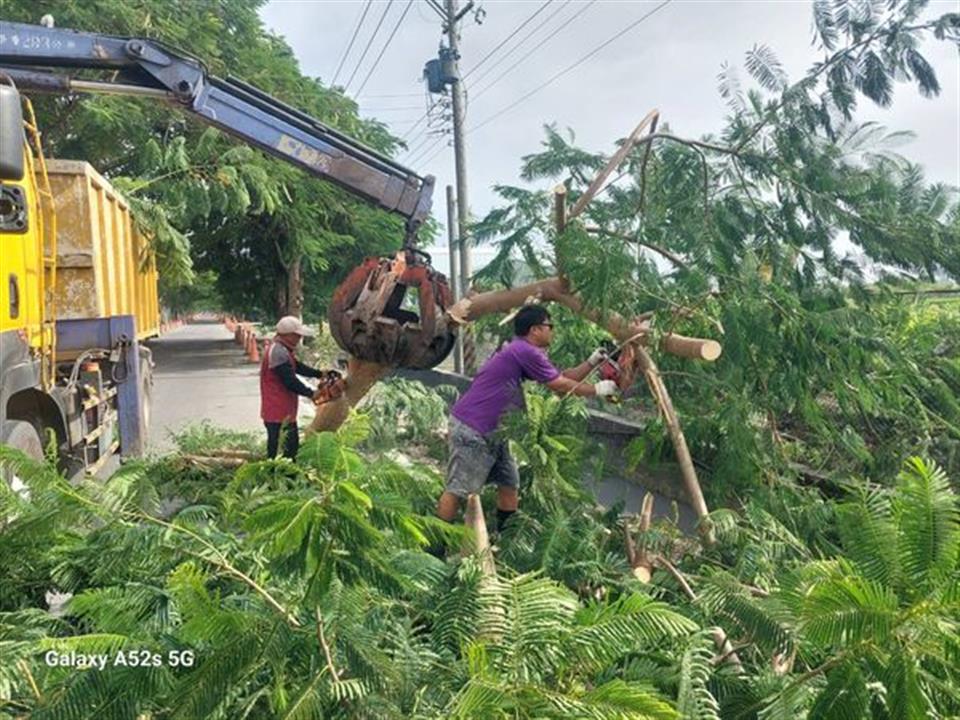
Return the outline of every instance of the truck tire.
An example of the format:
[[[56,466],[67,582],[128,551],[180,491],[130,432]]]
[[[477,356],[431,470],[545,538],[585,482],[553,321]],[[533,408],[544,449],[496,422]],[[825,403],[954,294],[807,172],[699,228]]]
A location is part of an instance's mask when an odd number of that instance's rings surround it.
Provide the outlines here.
[[[32,459],[40,461],[44,459],[43,445],[40,435],[34,426],[30,422],[19,420],[8,420],[3,423],[2,432],[0,432],[0,444],[6,445],[19,450]],[[28,495],[27,487],[12,469],[4,468],[2,477],[12,490],[24,496]]]

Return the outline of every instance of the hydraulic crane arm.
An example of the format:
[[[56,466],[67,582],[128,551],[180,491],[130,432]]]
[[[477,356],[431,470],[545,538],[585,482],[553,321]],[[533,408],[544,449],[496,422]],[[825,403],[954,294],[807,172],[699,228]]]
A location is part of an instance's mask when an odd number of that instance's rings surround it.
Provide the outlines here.
[[[0,21],[0,72],[8,75],[21,87],[45,92],[64,93],[79,91],[151,96],[174,102],[204,122],[322,178],[331,181],[389,211],[402,215],[407,221],[407,246],[412,246],[417,231],[430,212],[434,177],[421,176],[298,110],[239,80],[212,77],[200,61],[172,50],[154,40],[108,36],[71,30]],[[80,68],[112,71],[111,82],[81,80],[48,72],[46,68]]]

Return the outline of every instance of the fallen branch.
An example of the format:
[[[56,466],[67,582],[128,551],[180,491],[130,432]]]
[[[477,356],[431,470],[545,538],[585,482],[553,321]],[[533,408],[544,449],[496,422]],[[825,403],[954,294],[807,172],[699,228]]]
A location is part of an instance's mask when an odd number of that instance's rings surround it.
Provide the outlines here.
[[[635,146],[641,141],[640,134],[649,124],[655,129],[659,114],[658,110],[652,110],[637,126],[612,157],[604,168],[599,172],[585,192],[578,200],[570,211],[567,220],[571,220],[579,215],[600,190],[602,186],[612,172],[616,170]]]
[[[699,523],[698,529],[704,542],[709,545],[715,542],[714,535],[709,520],[709,512],[700,486],[687,443],[667,389],[652,358],[643,347],[637,346],[637,354],[640,367],[667,426],[679,465],[688,497],[698,517]]]
[[[488,531],[486,525],[482,506],[479,495],[471,494],[467,498],[464,516],[464,524],[468,531],[464,539],[461,551],[461,556],[476,555],[480,558],[482,574],[487,578],[496,578],[496,568],[490,547]]]
[[[652,577],[652,557],[647,551],[644,535],[649,531],[652,519],[652,513],[654,502],[654,495],[648,491],[642,500],[639,518],[639,532],[641,536],[641,545],[639,550],[636,549],[628,522],[624,524],[626,536],[627,557],[634,577],[644,583],[649,583]]]
[[[719,655],[714,658],[714,664],[725,662],[730,663],[738,674],[742,674],[744,670],[742,662],[724,630],[718,626],[713,626],[710,631]],[[661,556],[656,556],[653,560],[659,566],[668,572],[678,583],[689,599],[694,603],[698,602],[698,597],[683,574],[671,563]]]
[[[241,466],[250,460],[248,458],[230,457],[215,455],[207,455],[185,454],[178,456],[178,459],[185,463],[207,467],[236,468]]]
[[[689,265],[678,256],[667,250],[661,247],[632,236],[614,231],[607,230],[603,228],[592,226],[585,226],[584,230],[589,233],[600,234],[621,239],[625,241],[639,245],[659,254],[671,262],[678,267],[689,270]]]
[[[538,297],[545,302],[556,302],[604,328],[621,343],[638,335],[650,334],[649,315],[629,320],[614,312],[603,314],[585,307],[582,301],[562,277],[553,277],[523,286],[477,294],[461,299],[447,311],[448,318],[462,325],[492,313],[505,313],[523,304],[528,297]],[[716,360],[722,352],[722,346],[715,340],[689,337],[671,333],[662,337],[661,346],[663,351],[689,359]]]

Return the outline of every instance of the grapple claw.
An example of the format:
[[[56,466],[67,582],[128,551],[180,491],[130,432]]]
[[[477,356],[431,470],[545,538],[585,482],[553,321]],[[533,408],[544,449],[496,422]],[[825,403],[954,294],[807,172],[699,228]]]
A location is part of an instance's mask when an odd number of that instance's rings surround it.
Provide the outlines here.
[[[431,268],[427,254],[407,248],[392,258],[369,257],[354,270],[334,292],[328,315],[331,333],[340,347],[359,359],[399,367],[422,369],[434,367],[445,359],[453,348],[456,337],[456,325],[448,323],[445,313],[452,303],[452,295],[445,276]],[[415,293],[417,312],[402,306],[407,293]]]

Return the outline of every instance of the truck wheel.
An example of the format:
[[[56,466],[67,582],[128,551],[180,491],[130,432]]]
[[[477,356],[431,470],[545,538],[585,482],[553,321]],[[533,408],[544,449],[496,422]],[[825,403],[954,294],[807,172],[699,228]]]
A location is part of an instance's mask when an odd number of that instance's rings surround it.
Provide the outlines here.
[[[19,450],[32,459],[40,461],[44,460],[43,444],[40,436],[35,427],[27,421],[16,420],[4,421],[0,438],[0,444],[6,445]],[[12,490],[26,497],[28,493],[25,483],[14,473],[13,469],[5,468],[3,472],[3,477]]]

